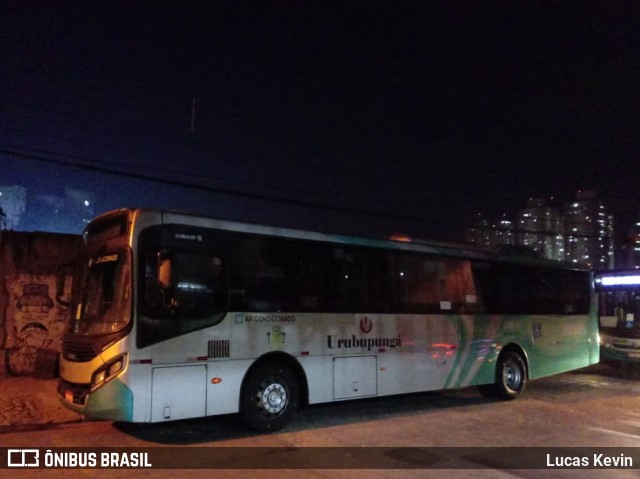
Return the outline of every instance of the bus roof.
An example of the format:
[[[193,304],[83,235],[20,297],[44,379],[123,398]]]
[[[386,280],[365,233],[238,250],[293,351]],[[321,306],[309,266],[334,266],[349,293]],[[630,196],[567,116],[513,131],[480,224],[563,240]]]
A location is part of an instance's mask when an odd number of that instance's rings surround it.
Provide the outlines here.
[[[440,254],[449,256],[534,265],[542,267],[571,269],[584,271],[588,270],[588,266],[511,253],[500,252],[468,244],[421,239],[414,239],[404,235],[392,235],[386,238],[374,238],[325,233],[315,231],[281,227],[218,219],[192,213],[162,209],[140,208],[121,208],[100,215],[92,220],[85,230],[85,235],[91,228],[92,224],[110,218],[127,215],[128,222],[141,221],[146,224],[172,224],[208,228],[236,232],[337,244],[408,251],[410,252]]]

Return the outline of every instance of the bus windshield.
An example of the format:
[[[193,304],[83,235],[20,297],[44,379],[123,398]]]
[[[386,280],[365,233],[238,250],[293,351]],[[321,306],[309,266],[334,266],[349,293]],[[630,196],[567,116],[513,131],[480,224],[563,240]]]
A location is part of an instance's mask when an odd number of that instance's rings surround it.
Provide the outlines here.
[[[600,326],[604,328],[610,328],[633,329],[640,331],[640,291],[636,290],[618,290],[616,291],[604,291],[599,293],[599,312]]]
[[[120,330],[127,326],[130,320],[131,310],[131,267],[130,252],[126,249],[92,258],[86,263],[86,267],[80,276],[84,278],[78,297],[78,301],[74,306],[75,315],[70,334],[85,335],[96,335],[112,333]]]

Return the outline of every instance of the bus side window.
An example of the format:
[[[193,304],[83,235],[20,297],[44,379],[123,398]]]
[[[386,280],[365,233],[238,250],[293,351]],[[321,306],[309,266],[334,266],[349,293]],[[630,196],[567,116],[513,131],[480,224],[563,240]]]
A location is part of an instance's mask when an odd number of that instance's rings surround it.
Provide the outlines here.
[[[371,250],[367,259],[366,300],[366,311],[374,313],[387,313],[392,311],[392,286],[393,280],[390,268],[390,253],[385,251],[381,251]]]
[[[346,312],[359,312],[367,310],[367,264],[363,255],[351,253],[346,256],[343,266],[343,289],[344,305]]]
[[[177,253],[174,266],[175,272],[175,306],[182,309],[188,309],[196,313],[214,312],[222,307],[221,302],[224,296],[224,284],[221,280],[222,262],[221,258],[207,254],[195,253]]]
[[[367,299],[367,285],[366,256],[343,248],[332,248],[325,278],[327,293],[327,305],[332,312],[348,312],[352,313],[365,311]]]
[[[274,312],[294,309],[298,308],[301,268],[301,246],[295,242],[277,238],[268,238],[240,235],[237,240],[238,246],[234,249],[231,283],[232,300],[234,309],[257,312]]]
[[[143,302],[145,311],[151,316],[163,315],[168,311],[180,312],[186,317],[192,316],[196,317],[214,313],[224,309],[226,300],[226,287],[223,275],[223,263],[222,258],[208,254],[192,252],[169,252],[162,250],[148,255],[145,259],[145,286]]]
[[[444,305],[450,306],[452,312],[466,314],[480,311],[480,299],[477,294],[469,260],[453,258],[447,258],[441,261],[442,270],[440,281],[440,293],[441,307]]]
[[[322,310],[326,305],[326,300],[325,269],[327,262],[325,257],[326,249],[320,245],[311,243],[303,244],[301,263],[300,280],[298,284],[298,303],[297,307],[304,311],[313,311]]]
[[[406,254],[395,255],[392,268],[395,305],[402,311],[408,313],[436,313],[440,311],[441,291],[441,266],[438,261],[422,258],[418,255]]]

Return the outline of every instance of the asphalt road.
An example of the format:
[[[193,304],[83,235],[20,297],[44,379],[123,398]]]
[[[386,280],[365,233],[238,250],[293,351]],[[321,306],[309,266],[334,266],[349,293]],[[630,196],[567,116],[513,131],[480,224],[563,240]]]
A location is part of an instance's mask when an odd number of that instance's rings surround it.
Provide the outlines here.
[[[243,430],[235,415],[151,425],[136,425],[105,422],[89,422],[36,431],[0,434],[0,446],[14,448],[39,448],[126,447],[136,448],[163,447],[161,463],[185,467],[204,467],[187,471],[188,477],[211,477],[212,469],[225,468],[216,477],[358,477],[473,477],[484,478],[595,477],[636,478],[640,467],[640,375],[603,366],[531,382],[524,397],[516,401],[504,402],[486,399],[473,389],[364,400],[310,407],[300,411],[284,431],[260,435]],[[559,467],[553,463],[582,450],[563,448],[582,448],[591,461],[594,453],[630,457],[635,469]],[[11,473],[11,477],[132,477],[132,471],[119,469],[101,470],[21,470],[1,471]],[[176,477],[178,473],[174,468],[145,471],[145,477]],[[526,457],[530,454],[550,454],[545,465]],[[537,468],[522,469],[532,464]],[[370,469],[384,466],[391,469]]]

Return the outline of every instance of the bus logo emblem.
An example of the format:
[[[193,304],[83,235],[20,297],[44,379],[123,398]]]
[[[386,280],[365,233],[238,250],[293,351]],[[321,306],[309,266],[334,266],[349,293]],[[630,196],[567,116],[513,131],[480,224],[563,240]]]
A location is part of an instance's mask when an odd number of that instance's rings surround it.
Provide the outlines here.
[[[367,334],[371,332],[373,325],[372,321],[366,316],[364,316],[360,321],[360,330],[365,334]]]

